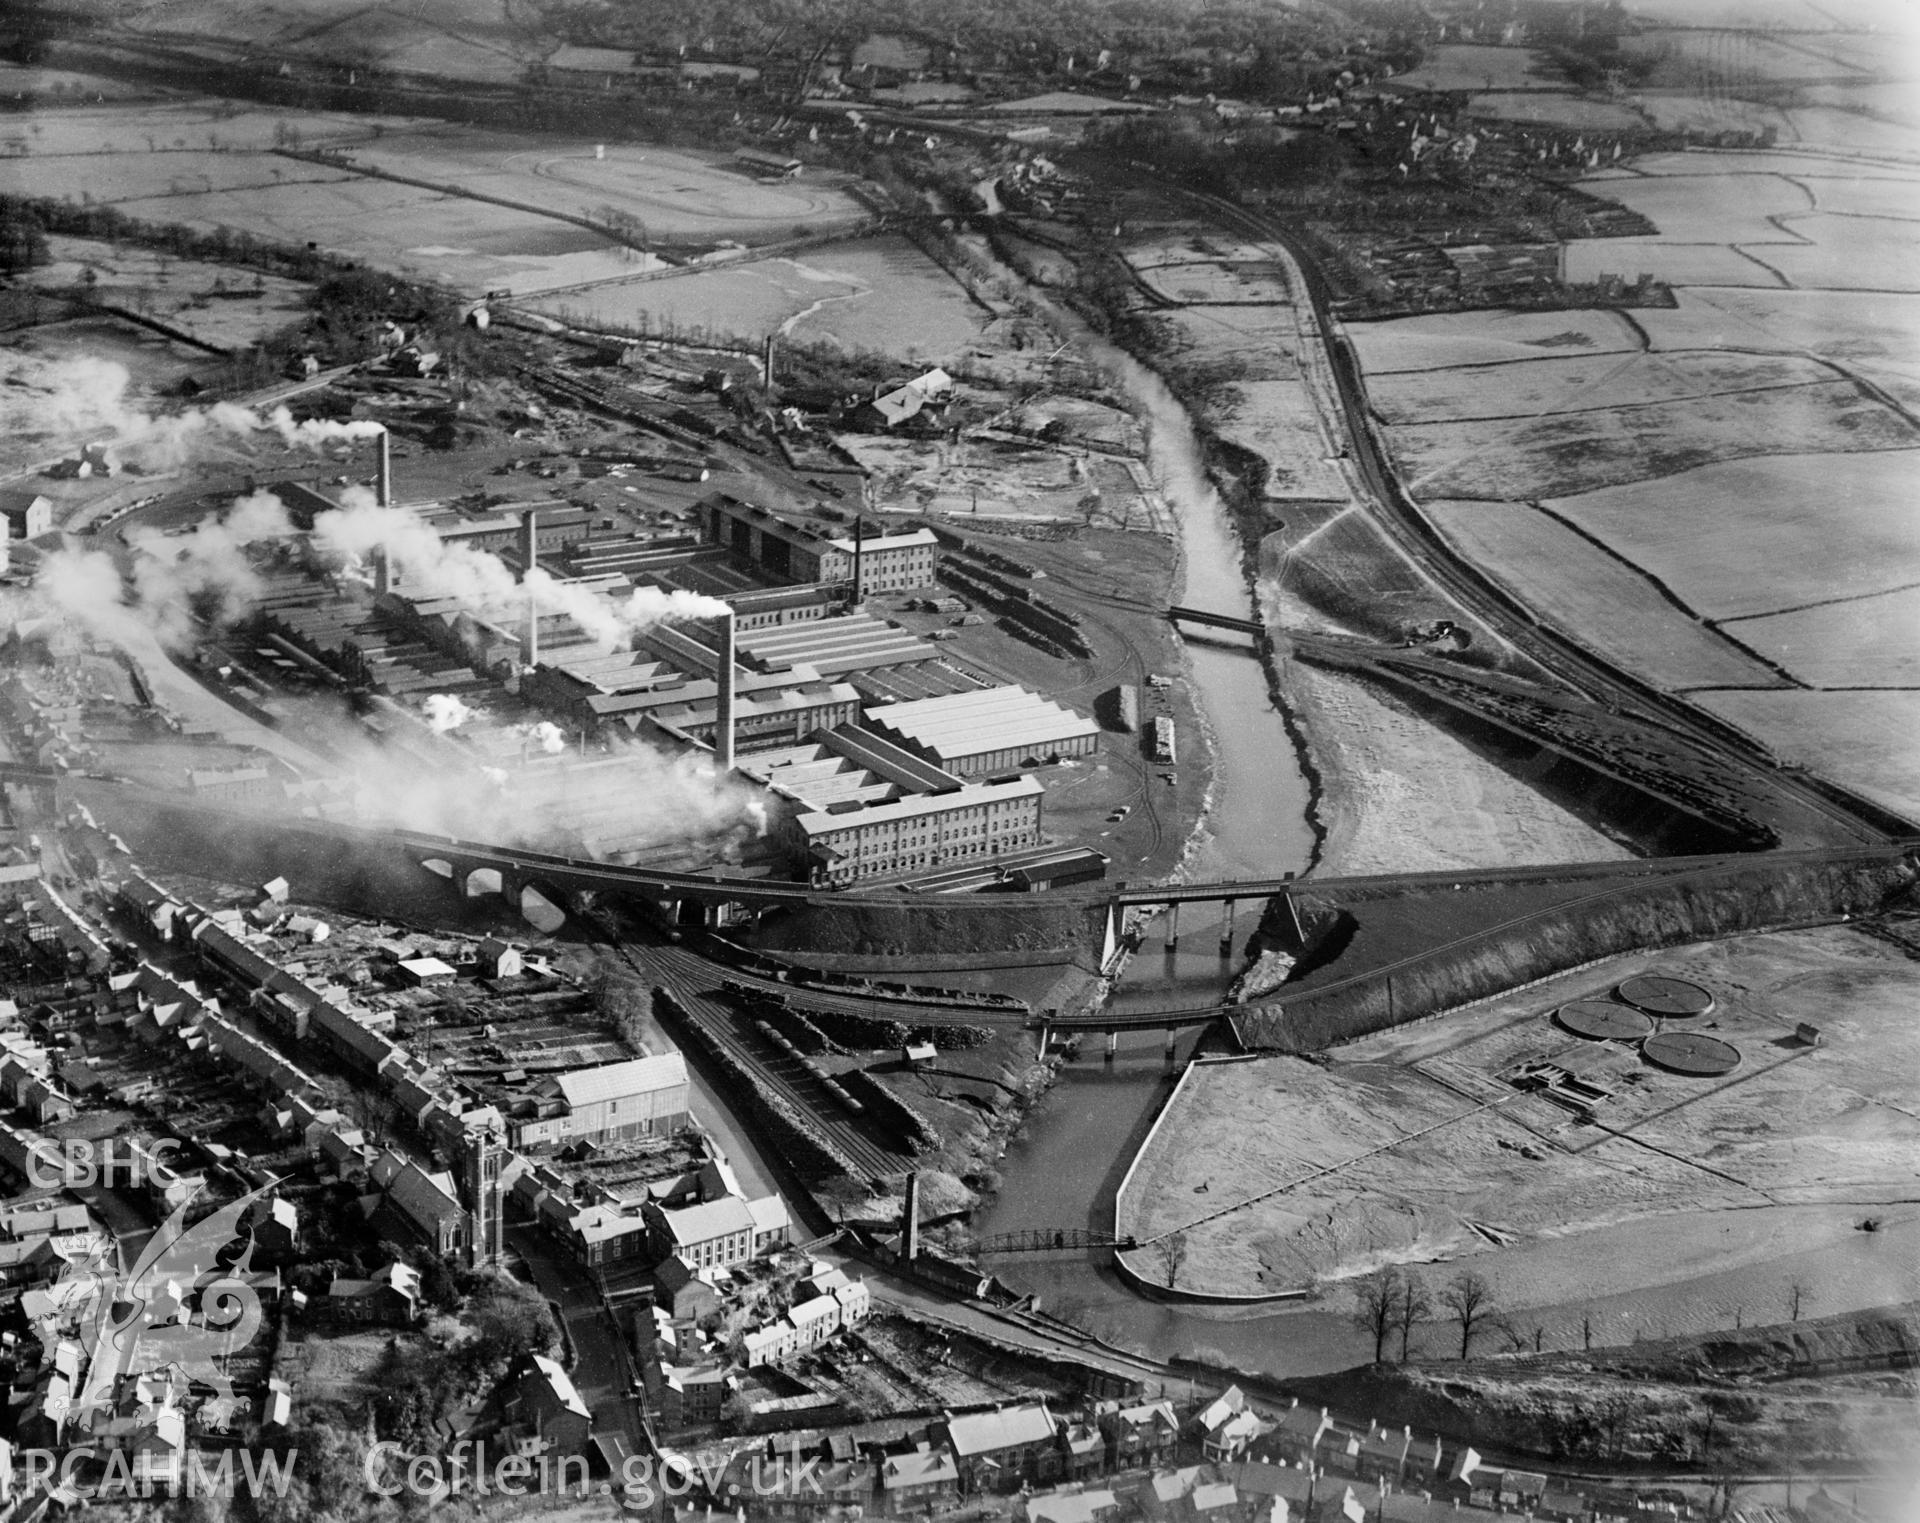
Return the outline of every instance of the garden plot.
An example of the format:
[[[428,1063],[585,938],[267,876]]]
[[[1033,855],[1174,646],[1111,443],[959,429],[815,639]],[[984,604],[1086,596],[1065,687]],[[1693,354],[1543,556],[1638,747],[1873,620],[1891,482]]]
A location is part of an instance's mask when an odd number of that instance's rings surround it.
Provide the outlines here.
[[[1618,313],[1599,311],[1534,312],[1479,311],[1397,319],[1385,322],[1348,324],[1345,329],[1369,378],[1393,373],[1533,359],[1557,353],[1591,354],[1641,350],[1645,345],[1631,322]]]
[[[1391,80],[1391,88],[1417,91],[1530,90],[1569,88],[1560,72],[1542,52],[1530,48],[1458,44],[1445,44],[1429,49],[1418,67]]]
[[[1854,454],[1791,454],[1707,465],[1661,481],[1612,488],[1554,501],[1548,506],[1671,588],[1675,595],[1710,619],[1736,618],[1804,606],[1840,596],[1888,591],[1920,581],[1920,515],[1912,510],[1912,484],[1920,470],[1920,449]]]
[[[1662,241],[1729,245],[1793,240],[1768,218],[1813,211],[1816,204],[1813,194],[1803,185],[1773,172],[1725,172],[1611,180],[1584,187],[1647,217],[1659,231]]]
[[[378,144],[357,147],[353,163],[574,215],[595,215],[604,206],[639,219],[652,239],[712,242],[729,238],[761,243],[861,221],[867,214],[839,188],[838,179],[764,181],[747,174],[728,159],[652,146],[535,139],[525,135],[450,129],[387,134]]]
[[[1674,286],[1709,286],[1784,287],[1788,281],[1758,260],[1769,260],[1778,246],[1768,246],[1751,259],[1732,247],[1714,243],[1690,244],[1644,239],[1579,239],[1563,244],[1562,277],[1572,284],[1593,284],[1610,275],[1629,281],[1648,275]],[[1592,187],[1597,192],[1617,182],[1611,181]]]
[[[1920,750],[1913,742],[1920,729],[1920,690],[1890,690],[1803,692],[1702,692],[1693,700],[1757,739],[1782,761],[1811,768],[1896,812],[1908,821],[1920,824]]]
[[[1898,292],[1920,291],[1920,231],[1912,220],[1817,214],[1795,218],[1789,226],[1810,239],[1810,244],[1767,248],[1758,254],[1796,286],[1826,289]]]
[[[1706,627],[1650,579],[1547,514],[1524,505],[1442,501],[1424,504],[1424,510],[1463,557],[1509,588],[1515,596],[1603,656],[1669,690],[1718,686],[1785,686],[1779,675]]]
[[[1484,93],[1471,97],[1468,109],[1472,116],[1502,121],[1547,124],[1599,131],[1631,131],[1645,128],[1644,118],[1627,106],[1578,96],[1549,93],[1537,89],[1522,93]]]
[[[1837,597],[1834,601],[1799,610],[1724,622],[1726,631],[1770,658],[1813,687],[1920,687],[1920,587],[1909,587],[1876,595]]]
[[[1849,383],[1830,383],[1682,399],[1650,406],[1622,407],[1518,421],[1460,422],[1394,429],[1390,440],[1411,488],[1420,496],[1520,500],[1569,495],[1676,473],[1712,462],[1793,451],[1887,451],[1920,444],[1920,430]]]
[[[1829,380],[1832,373],[1813,360],[1789,356],[1620,354],[1532,360],[1487,366],[1413,372],[1375,378],[1370,387],[1375,413],[1390,425],[1436,424],[1448,420],[1490,420],[1639,405],[1773,387],[1805,385]]]

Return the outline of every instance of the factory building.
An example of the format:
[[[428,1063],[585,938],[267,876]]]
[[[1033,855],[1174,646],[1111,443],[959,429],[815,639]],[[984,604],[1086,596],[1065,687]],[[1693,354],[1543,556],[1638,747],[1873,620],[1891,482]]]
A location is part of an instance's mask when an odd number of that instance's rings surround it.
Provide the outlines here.
[[[879,706],[868,711],[867,724],[880,736],[963,778],[1024,769],[1052,761],[1094,754],[1100,731],[1095,721],[1017,686],[1003,686]]]
[[[858,586],[852,589],[855,602],[879,592],[924,588],[933,585],[937,542],[929,529],[863,538],[857,547],[853,538],[827,538],[790,523],[769,510],[722,493],[714,493],[697,504],[703,531],[710,542],[724,546],[742,561],[769,576],[788,583],[852,584],[855,580],[855,561],[859,561]]]
[[[516,1125],[515,1145],[585,1142],[597,1144],[640,1137],[672,1135],[686,1128],[689,1108],[689,1081],[683,1056],[677,1050],[665,1053],[558,1074],[538,1086],[540,1118]]]
[[[803,624],[753,630],[742,635],[738,643],[741,663],[766,671],[797,664],[809,665],[828,677],[937,659],[936,648],[904,628],[865,613],[856,612]]]
[[[596,523],[593,513],[560,502],[517,503],[512,510],[471,517],[449,512],[430,513],[425,520],[446,544],[463,546],[499,556],[521,570],[522,513],[537,509],[537,553],[543,556],[562,552],[591,535]]]
[[[956,791],[864,804],[850,798],[824,810],[794,813],[781,821],[781,837],[792,857],[804,863],[813,881],[833,886],[994,856],[1040,844],[1043,789],[1031,776],[1008,781],[963,785]]]

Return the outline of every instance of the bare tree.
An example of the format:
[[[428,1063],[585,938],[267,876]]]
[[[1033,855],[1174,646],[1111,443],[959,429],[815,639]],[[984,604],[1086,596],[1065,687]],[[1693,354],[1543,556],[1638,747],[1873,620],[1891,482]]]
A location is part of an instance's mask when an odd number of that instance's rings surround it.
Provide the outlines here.
[[[1404,1276],[1394,1310],[1394,1322],[1399,1335],[1401,1363],[1408,1361],[1411,1334],[1416,1327],[1433,1317],[1433,1300],[1417,1272],[1407,1271]]]
[[[1796,1279],[1787,1287],[1786,1298],[1790,1320],[1796,1322],[1801,1318],[1804,1308],[1812,1302],[1815,1296],[1814,1288],[1805,1281]]]
[[[1583,1312],[1582,1321],[1582,1329],[1583,1349],[1590,1351],[1593,1345],[1593,1319],[1591,1311]]]
[[[1374,1338],[1374,1363],[1383,1363],[1387,1339],[1396,1326],[1403,1297],[1405,1280],[1397,1267],[1387,1267],[1355,1283],[1355,1305],[1350,1317],[1354,1324]]]
[[[1460,1358],[1468,1357],[1474,1333],[1492,1316],[1492,1287],[1482,1275],[1473,1271],[1463,1271],[1452,1278],[1440,1292],[1440,1304],[1460,1328]]]
[[[1185,1260],[1188,1246],[1186,1232],[1176,1231],[1164,1235],[1157,1243],[1165,1273],[1167,1288],[1174,1288],[1178,1273]]]

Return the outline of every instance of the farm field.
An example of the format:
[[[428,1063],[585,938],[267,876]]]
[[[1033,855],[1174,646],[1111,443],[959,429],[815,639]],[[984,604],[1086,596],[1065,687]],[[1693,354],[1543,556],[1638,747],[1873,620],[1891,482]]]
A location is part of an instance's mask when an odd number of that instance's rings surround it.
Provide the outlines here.
[[[1443,44],[1431,49],[1418,67],[1393,79],[1393,87],[1415,90],[1456,91],[1514,89],[1569,89],[1565,79],[1542,52],[1530,48],[1464,44]]]
[[[1547,514],[1518,503],[1432,502],[1424,510],[1463,556],[1495,577],[1544,617],[1617,664],[1641,674],[1668,690],[1720,686],[1784,686],[1780,676],[1675,604],[1650,579]],[[1747,640],[1747,626],[1732,632]]]
[[[130,395],[153,399],[214,362],[210,357],[186,345],[113,317],[96,316],[40,325],[8,335],[5,350],[0,352],[0,433],[8,460],[29,459],[52,448],[70,447],[74,430],[98,425],[98,418],[87,412],[71,426],[42,431],[32,420],[52,421],[43,404],[59,383],[48,368],[65,361],[98,360],[123,366],[131,379]]]
[[[1745,32],[1705,27],[1696,30],[1677,28],[1647,32],[1629,41],[1624,51],[1657,60],[1650,79],[1654,85],[1684,88],[1713,82],[1729,93],[1741,93],[1755,86],[1861,78],[1863,69],[1797,45],[1797,39],[1776,39]]]
[[[1643,118],[1625,106],[1575,95],[1550,93],[1536,89],[1519,93],[1493,92],[1475,95],[1469,101],[1469,111],[1475,116],[1501,121],[1548,124],[1600,131],[1629,131],[1644,128]]]
[[[1920,587],[1906,587],[1883,593],[1843,597],[1810,608],[1721,622],[1726,631],[1778,663],[1802,681],[1814,687],[1920,687]]]
[[[144,220],[168,221],[164,202],[173,198],[190,207],[196,197],[254,191],[270,193],[283,188],[348,184],[357,178],[347,172],[261,154],[169,150],[153,153],[142,151],[105,154],[41,155],[9,163],[9,181],[19,195],[72,200],[83,185],[93,202],[117,205]]]
[[[1920,731],[1920,690],[1896,690],[1783,692],[1704,692],[1695,697],[1700,704],[1761,741],[1781,760],[1810,768],[1877,801],[1911,822],[1920,823],[1920,756],[1913,739]]]
[[[604,284],[556,295],[533,305],[555,316],[569,316],[587,324],[736,337],[755,343],[772,330],[803,339],[829,338],[851,350],[870,349],[931,363],[960,357],[980,336],[988,317],[947,274],[904,240],[878,239],[810,250],[797,256],[766,258],[675,275]]]
[[[1834,215],[1896,218],[1920,221],[1920,177],[1815,174],[1809,173],[1799,179],[1813,195],[1818,211]]]
[[[1783,141],[1790,141],[1796,136],[1786,115],[1775,106],[1728,97],[1701,96],[1690,92],[1641,91],[1626,98],[1629,105],[1658,130],[1717,132],[1729,131],[1756,132],[1772,127]]]
[[[1756,291],[1698,288],[1676,293],[1678,305],[1675,309],[1645,309],[1634,314],[1656,350],[1717,348],[1788,353],[1803,351],[1842,360],[1907,362],[1920,352],[1920,294],[1799,291]]]
[[[1730,246],[1714,243],[1691,244],[1650,239],[1576,239],[1562,246],[1562,275],[1569,283],[1592,284],[1609,275],[1630,281],[1648,274],[1672,285],[1782,287],[1788,283],[1779,273],[1761,262],[1777,251],[1777,244],[1757,248],[1755,259]]]
[[[371,142],[380,132],[415,126],[414,119],[258,108],[246,109],[199,97],[170,97],[131,103],[37,110],[30,118],[0,122],[0,144],[15,136],[27,144],[29,157],[195,149],[241,153],[266,153],[290,137],[306,147]]]
[[[1295,380],[1248,380],[1234,385],[1238,401],[1217,408],[1217,431],[1225,438],[1266,460],[1269,470],[1265,496],[1272,499],[1302,497],[1319,500],[1344,500],[1350,495],[1347,483],[1323,433],[1318,410],[1303,381]]]
[[[1393,432],[1394,452],[1415,495],[1520,500],[1567,496],[1671,474],[1714,462],[1778,452],[1895,450],[1920,443],[1920,430],[1847,383],[1827,383],[1682,399],[1653,405],[1551,415],[1514,421],[1472,421],[1399,428]]]
[[[1810,240],[1809,244],[1764,248],[1757,255],[1775,268],[1794,286],[1878,292],[1920,292],[1920,261],[1915,260],[1916,230],[1914,220],[1850,215],[1813,214],[1794,219],[1790,227]]]
[[[512,80],[551,47],[551,38],[514,22],[505,0],[392,0],[371,10],[358,0],[277,0],[237,9],[223,0],[167,0],[134,10],[124,22],[134,28],[220,39],[275,51],[351,60],[361,66],[499,82]]]
[[[1811,360],[1785,356],[1695,354],[1677,355],[1618,354],[1518,361],[1501,365],[1408,373],[1378,378],[1371,388],[1376,414],[1389,425],[1485,420],[1649,404],[1720,394],[1818,383],[1831,379],[1831,372]]]
[[[1285,1057],[1218,1062],[1195,1067],[1141,1158],[1119,1205],[1121,1232],[1188,1231],[1183,1289],[1248,1294],[1340,1279],[1392,1261],[1420,1264],[1437,1280],[1462,1263],[1487,1276],[1503,1309],[1559,1309],[1577,1319],[1582,1305],[1642,1291],[1639,1314],[1654,1325],[1719,1326],[1692,1287],[1699,1275],[1740,1270],[1777,1276],[1776,1296],[1812,1246],[1833,1311],[1912,1297],[1916,1274],[1906,1253],[1887,1255],[1852,1229],[1861,1206],[1901,1198],[1920,1127],[1911,1116],[1920,1034],[1903,1013],[1920,990],[1920,972],[1896,950],[1840,929],[1755,937],[1612,961],[1458,1014],[1332,1049],[1325,1067]],[[1703,981],[1717,996],[1711,1031],[1741,1049],[1741,1066],[1721,1080],[1686,1078],[1651,1067],[1627,1044],[1582,1042],[1551,1022],[1551,1011],[1572,997],[1604,997],[1624,976],[1649,969]],[[1612,1137],[1500,1077],[1532,1058],[1567,1058],[1609,1093],[1597,1108]],[[1827,1045],[1806,1048],[1791,1035],[1803,1019],[1823,1026]]]
[[[1559,353],[1609,353],[1642,349],[1642,340],[1632,323],[1616,312],[1578,311],[1536,313],[1491,311],[1442,314],[1347,325],[1346,330],[1369,377],[1408,371],[1433,370],[1538,358]]]
[[[1722,173],[1677,174],[1608,180],[1604,196],[1644,215],[1659,229],[1662,240],[1685,243],[1734,244],[1791,240],[1769,218],[1806,213],[1816,208],[1815,196],[1804,186],[1781,174],[1763,173]]]
[[[1181,350],[1182,358],[1191,358],[1204,364],[1224,366],[1242,380],[1297,379],[1301,373],[1299,357],[1303,342],[1298,315],[1290,304],[1190,309],[1168,314],[1164,321],[1179,335],[1186,347]]]
[[[773,182],[758,179],[721,156],[635,144],[601,144],[441,126],[385,134],[377,144],[356,146],[351,159],[358,165],[577,216],[594,216],[606,206],[639,219],[652,240],[712,244],[727,239],[761,244],[861,222],[868,214],[841,189],[836,176]]]
[[[1712,620],[1762,614],[1847,596],[1886,591],[1920,581],[1920,515],[1912,511],[1912,484],[1920,464],[1920,449],[1848,455],[1796,454],[1710,464],[1658,483],[1617,487],[1551,502],[1548,506],[1656,577],[1686,604]]]
[[[53,261],[15,278],[21,286],[49,290],[72,288],[90,269],[96,277],[93,299],[158,318],[204,342],[223,348],[242,348],[293,322],[305,308],[306,287],[291,280],[227,266],[177,258],[138,248],[120,248],[106,242],[55,235],[48,240]]]

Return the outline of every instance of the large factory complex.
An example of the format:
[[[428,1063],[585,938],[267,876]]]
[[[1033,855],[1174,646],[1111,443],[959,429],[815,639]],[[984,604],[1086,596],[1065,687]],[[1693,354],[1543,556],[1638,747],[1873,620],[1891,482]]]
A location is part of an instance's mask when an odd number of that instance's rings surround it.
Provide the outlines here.
[[[835,887],[1039,853],[1047,845],[1039,767],[1095,754],[1101,729],[1092,718],[952,659],[934,642],[863,608],[868,597],[933,591],[940,544],[931,530],[830,535],[718,491],[694,505],[697,533],[605,534],[614,523],[556,502],[472,515],[425,503],[408,509],[441,543],[493,554],[523,582],[534,567],[567,593],[568,614],[537,607],[530,591],[523,609],[477,608],[374,551],[370,585],[322,574],[313,565],[285,566],[269,577],[252,613],[257,638],[304,670],[366,691],[394,729],[419,728],[415,710],[432,694],[470,705],[512,691],[581,754],[640,744],[710,755],[716,767],[766,789],[770,839],[794,875]],[[643,589],[698,596],[701,616],[622,620],[615,612]],[[318,490],[292,482],[277,487],[303,528],[337,504]],[[381,506],[393,506],[384,442],[378,482]],[[609,612],[596,635],[582,611],[582,599]],[[439,735],[443,744],[477,743],[477,736]]]

